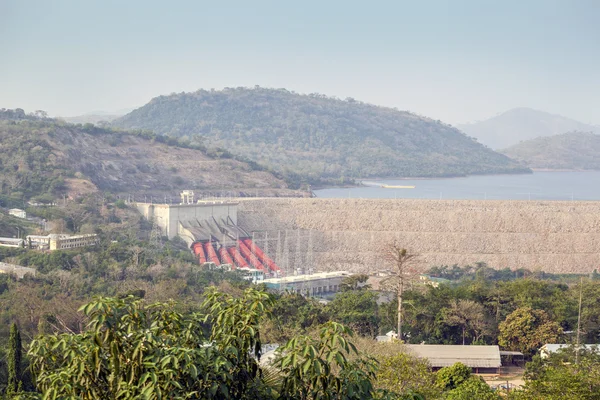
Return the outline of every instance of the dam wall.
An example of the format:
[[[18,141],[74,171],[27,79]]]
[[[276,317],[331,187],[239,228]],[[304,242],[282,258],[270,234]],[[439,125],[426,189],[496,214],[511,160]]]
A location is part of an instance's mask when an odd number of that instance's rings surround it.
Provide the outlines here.
[[[276,250],[276,262],[287,272],[305,266],[321,271],[342,270],[357,272],[369,272],[385,268],[383,253],[385,246],[395,239],[411,252],[419,254],[420,266],[424,269],[434,265],[464,265],[484,262],[495,268],[524,268],[555,273],[587,273],[600,266],[600,202],[556,201],[436,200],[402,199],[292,199],[271,198],[241,200],[238,207],[238,225],[252,234],[255,242]]]

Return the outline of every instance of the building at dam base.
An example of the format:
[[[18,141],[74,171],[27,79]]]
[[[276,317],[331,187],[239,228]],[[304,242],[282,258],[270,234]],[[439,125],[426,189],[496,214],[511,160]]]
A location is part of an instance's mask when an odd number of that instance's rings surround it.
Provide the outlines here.
[[[135,206],[142,215],[147,219],[154,222],[160,229],[162,235],[172,239],[177,236],[182,236],[183,240],[187,240],[180,232],[180,222],[184,223],[192,221],[204,221],[213,219],[222,220],[231,220],[233,224],[237,224],[237,209],[238,203],[230,201],[203,201],[197,203],[167,204],[145,203],[135,203]]]
[[[194,202],[193,191],[184,191],[181,196],[183,201],[179,204],[169,204],[135,203],[136,207],[144,217],[150,221],[159,229],[162,236],[166,236],[170,239],[177,237],[182,238],[188,245],[201,264],[208,264],[216,266],[226,266],[231,269],[243,269],[251,274],[253,270],[262,272],[266,276],[279,276],[282,272],[275,262],[252,240],[252,235],[248,233],[237,225],[237,207],[238,203],[226,200],[204,201]]]

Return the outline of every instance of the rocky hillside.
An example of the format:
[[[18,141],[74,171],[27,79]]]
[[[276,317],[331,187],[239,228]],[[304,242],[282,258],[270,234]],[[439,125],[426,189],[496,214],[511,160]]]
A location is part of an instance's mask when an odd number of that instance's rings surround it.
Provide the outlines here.
[[[539,137],[551,136],[571,131],[595,131],[600,133],[600,127],[588,125],[575,120],[552,114],[528,108],[516,108],[505,112],[495,117],[479,122],[471,124],[459,125],[459,129],[486,145],[493,149],[503,149],[517,144],[521,141],[527,140]]]
[[[237,194],[288,195],[298,195],[287,188],[286,183],[257,166],[235,160],[224,151],[209,151],[188,142],[182,143],[164,137],[120,132],[96,127],[92,125],[73,125],[50,119],[4,119],[0,117],[0,200],[39,198],[49,201],[66,193],[74,195],[97,191],[106,191],[117,193],[160,195],[170,194],[176,196],[181,189]]]
[[[474,174],[528,172],[510,159],[483,146],[449,125],[407,112],[367,104],[350,99],[341,100],[316,94],[302,95],[285,90],[236,88],[219,91],[200,91],[156,97],[144,106],[114,121],[114,125],[122,128],[145,129],[169,136],[189,138],[199,135],[209,144],[226,148],[230,151],[289,175],[295,173],[310,181],[340,181],[344,178],[369,177],[417,177],[454,176]]]
[[[600,170],[600,135],[589,132],[571,132],[548,137],[542,137],[522,142],[501,151],[510,157],[520,161],[531,168],[546,169],[591,170]]]

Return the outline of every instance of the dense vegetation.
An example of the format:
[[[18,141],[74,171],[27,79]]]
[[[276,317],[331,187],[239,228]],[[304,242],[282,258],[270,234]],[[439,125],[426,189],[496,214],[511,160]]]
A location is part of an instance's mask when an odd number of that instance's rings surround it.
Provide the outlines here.
[[[311,182],[329,181],[342,182],[347,179],[371,177],[413,177],[454,176],[470,174],[527,172],[526,168],[520,167],[506,157],[490,150],[448,125],[407,112],[365,104],[349,98],[344,101],[316,94],[301,95],[282,89],[276,90],[257,88],[251,89],[242,88],[175,94],[155,98],[148,104],[114,121],[115,126],[137,129],[146,129],[170,136],[187,138],[201,135],[208,144],[219,146],[290,176],[297,174]]]
[[[570,132],[562,134],[546,137],[542,137],[522,142],[501,151],[508,156],[515,159],[532,168],[549,169],[590,170],[600,170],[600,135],[589,132]]]
[[[31,353],[23,359],[22,388],[33,391],[36,380],[39,391],[53,391],[59,399],[84,385],[87,375],[99,361],[105,384],[113,390],[178,392],[170,382],[176,380],[187,390],[198,390],[191,374],[206,374],[219,383],[217,392],[227,389],[254,396],[256,390],[280,398],[312,398],[322,387],[324,378],[333,380],[326,384],[345,390],[352,385],[355,392],[385,398],[415,398],[417,392],[427,399],[498,398],[479,378],[465,374],[459,366],[434,374],[426,363],[403,353],[400,344],[377,344],[372,337],[394,329],[397,322],[396,301],[379,304],[378,294],[365,285],[367,277],[355,276],[343,283],[343,290],[328,305],[293,294],[252,294],[251,298],[261,298],[266,311],[249,336],[233,335],[244,340],[285,344],[282,355],[297,354],[296,360],[278,364],[275,382],[247,379],[248,385],[232,386],[236,376],[215,369],[214,357],[240,369],[239,373],[257,373],[252,360],[232,359],[231,346],[241,349],[248,344],[228,342],[219,343],[212,354],[205,348],[192,350],[189,343],[220,342],[233,337],[214,329],[239,329],[236,318],[227,326],[211,324],[211,319],[229,305],[236,310],[233,314],[245,321],[244,313],[252,309],[244,292],[250,285],[236,272],[200,270],[183,243],[175,241],[146,241],[151,228],[132,210],[107,204],[105,212],[89,212],[84,221],[96,224],[103,241],[95,248],[45,254],[19,249],[3,249],[1,258],[37,267],[39,274],[19,281],[0,274],[0,349],[8,348],[9,329],[13,321],[19,326],[25,347]],[[495,271],[483,264],[473,267],[436,267],[429,272],[454,280],[437,288],[408,282],[404,294],[403,340],[413,343],[499,344],[504,348],[523,352],[530,357],[546,342],[573,342],[576,327],[579,291],[583,293],[582,316],[582,342],[597,343],[600,332],[600,282],[598,274],[581,280],[525,271]],[[156,319],[158,330],[145,343],[145,368],[154,363],[164,363],[164,369],[156,370],[155,380],[142,380],[141,375],[152,370],[135,370],[135,385],[122,386],[110,378],[115,364],[110,357],[131,359],[137,340],[135,335],[117,348],[124,353],[116,356],[106,338],[111,329],[128,330],[127,324],[149,324]],[[533,359],[537,366],[528,376],[550,381],[559,375],[564,379],[593,380],[574,369]],[[309,347],[342,353],[348,361],[340,360],[337,366],[329,366],[330,359],[318,350],[308,364]],[[331,335],[339,335],[353,342],[357,349],[336,347],[331,341]],[[71,205],[74,217],[82,214],[82,210],[100,209],[84,202]],[[9,367],[0,360],[0,386],[6,385]],[[529,400],[536,391],[552,389],[535,384],[532,377],[528,384]],[[80,311],[76,311],[94,296],[112,296]],[[65,347],[85,346],[73,354],[60,351],[63,341]],[[177,304],[149,306],[153,302],[164,302],[177,298]],[[197,330],[179,329],[188,325],[198,317]],[[85,231],[87,223],[79,220],[74,224]],[[212,284],[217,285],[221,294],[206,289]],[[90,358],[96,349],[106,357]],[[132,379],[125,368],[121,379]],[[326,398],[356,398],[345,394]],[[161,344],[167,342],[175,346],[169,350]],[[34,365],[34,377],[30,375],[29,363]],[[332,367],[335,375],[322,373]],[[29,344],[37,335],[44,335],[36,342]],[[97,329],[101,343],[94,342]],[[348,326],[355,336],[341,326]],[[104,219],[110,214],[112,223]]]
[[[67,195],[75,196],[97,191],[155,194],[171,193],[176,196],[181,188],[201,190],[236,190],[238,195],[249,189],[283,189],[287,184],[257,164],[235,160],[232,154],[223,149],[206,147],[198,137],[187,140],[163,136],[143,131],[126,132],[92,125],[72,125],[61,121],[24,113],[20,110],[10,110],[0,109],[0,207],[16,206],[23,208],[27,200],[44,203],[50,203]]]

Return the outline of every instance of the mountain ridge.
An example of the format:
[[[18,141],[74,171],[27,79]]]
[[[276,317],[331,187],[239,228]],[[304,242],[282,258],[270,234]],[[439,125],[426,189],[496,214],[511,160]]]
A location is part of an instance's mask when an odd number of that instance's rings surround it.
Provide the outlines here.
[[[574,131],[552,136],[534,138],[502,150],[503,153],[531,168],[538,169],[561,170],[600,170],[600,135],[592,132],[584,132]]]
[[[506,148],[519,143],[520,141],[533,139],[539,137],[551,136],[573,131],[590,131],[600,133],[600,126],[586,124],[571,118],[526,107],[518,107],[506,111],[488,119],[467,124],[460,124],[456,126],[467,134],[474,137],[480,142],[495,150]]]
[[[134,195],[168,195],[177,196],[180,189],[197,190],[201,193],[227,192],[231,195],[261,194],[297,196],[301,194],[290,189],[285,182],[259,166],[234,159],[225,151],[218,149],[207,149],[201,144],[179,141],[144,132],[128,132],[99,127],[90,124],[75,125],[48,118],[39,118],[25,115],[22,111],[0,110],[0,197],[9,203],[13,200],[22,202],[31,198],[42,197],[48,202],[63,195],[76,196],[106,191],[113,193],[126,193]]]
[[[394,177],[428,177],[461,176],[472,174],[530,172],[506,157],[486,148],[448,124],[407,112],[360,102],[350,98],[343,100],[318,94],[302,95],[282,89],[253,88],[227,88],[220,91],[206,90],[155,97],[147,104],[112,122],[113,126],[129,129],[147,129],[161,134],[178,137],[202,136],[208,144],[226,148],[230,151],[286,174],[296,174],[309,181],[343,182],[345,178]]]

